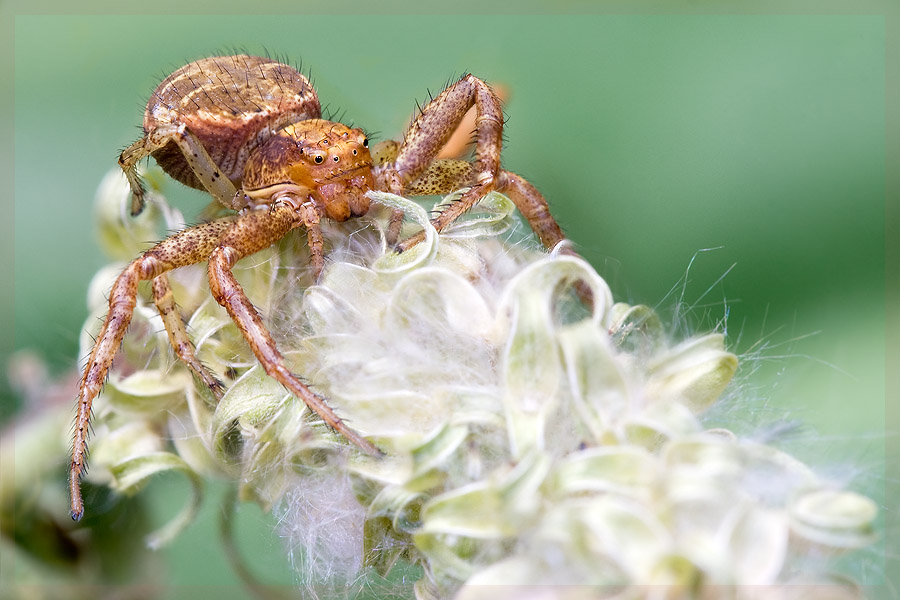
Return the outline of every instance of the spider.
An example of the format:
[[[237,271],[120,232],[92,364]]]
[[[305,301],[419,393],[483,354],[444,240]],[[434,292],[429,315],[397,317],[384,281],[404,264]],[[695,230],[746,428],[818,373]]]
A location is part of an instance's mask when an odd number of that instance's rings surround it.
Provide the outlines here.
[[[198,359],[174,300],[166,272],[207,260],[211,293],[230,315],[268,375],[276,379],[335,430],[366,453],[380,455],[378,448],[339,419],[323,398],[310,390],[287,366],[263,320],[230,270],[239,260],[271,245],[296,228],[305,228],[313,275],[318,277],[324,266],[324,241],[319,222],[326,218],[341,222],[368,213],[368,190],[380,190],[402,195],[434,195],[468,187],[460,199],[435,216],[431,222],[439,233],[491,190],[501,191],[511,198],[546,247],[555,247],[564,237],[543,196],[522,177],[500,168],[503,115],[499,99],[484,81],[467,73],[418,111],[401,141],[388,140],[372,147],[364,131],[324,119],[315,89],[298,70],[271,58],[241,55],[203,58],[177,69],[157,87],[144,110],[143,137],[122,152],[118,161],[132,189],[132,215],[142,212],[146,195],[135,165],[151,155],[165,172],[182,184],[206,191],[235,214],[185,228],[156,244],[129,264],[118,277],[109,293],[109,309],[80,381],[70,471],[71,517],[78,521],[85,512],[79,484],[86,467],[87,437],[92,402],[99,392],[132,317],[140,280],[152,280],[152,295],[175,353],[218,400],[225,386]],[[472,105],[476,109],[474,162],[435,158]],[[391,246],[397,243],[404,214],[395,210],[391,215],[387,236]],[[397,244],[395,250],[402,253],[424,239],[424,231]]]

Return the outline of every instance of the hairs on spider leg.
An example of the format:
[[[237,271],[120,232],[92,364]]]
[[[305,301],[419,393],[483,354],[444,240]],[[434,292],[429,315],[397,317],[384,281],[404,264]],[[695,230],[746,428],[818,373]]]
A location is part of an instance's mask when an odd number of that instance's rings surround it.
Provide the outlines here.
[[[443,85],[443,89],[447,89],[455,82],[462,78],[461,77],[457,77],[455,73],[451,73],[450,75],[444,83]]]

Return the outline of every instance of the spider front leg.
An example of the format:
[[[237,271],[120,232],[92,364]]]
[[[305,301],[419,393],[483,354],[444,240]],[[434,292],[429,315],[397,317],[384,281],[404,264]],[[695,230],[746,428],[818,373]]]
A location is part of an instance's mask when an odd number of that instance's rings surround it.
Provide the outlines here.
[[[161,151],[170,152],[166,147],[171,144],[176,147],[170,151],[181,152],[186,168],[190,169],[190,173],[172,174],[179,180],[195,180],[224,206],[231,208],[242,208],[233,206],[236,194],[236,188],[229,178],[212,159],[197,137],[185,125],[157,128],[124,150],[119,157],[118,162],[128,180],[132,193],[132,216],[139,214],[143,209],[145,202],[145,189],[136,169],[137,162],[150,155]],[[161,160],[171,163],[180,161],[165,158]]]
[[[227,311],[238,327],[267,374],[278,381],[299,398],[326,423],[364,451],[372,455],[379,455],[380,451],[370,442],[346,425],[326,403],[324,399],[313,392],[289,369],[257,310],[247,297],[231,270],[238,260],[262,250],[280,239],[295,227],[306,225],[309,232],[318,232],[318,214],[314,217],[309,213],[315,210],[309,203],[297,207],[291,202],[278,202],[269,210],[254,210],[243,215],[225,235],[209,257],[209,281],[213,296]],[[314,258],[317,251],[311,246]]]
[[[87,437],[93,400],[98,395],[130,322],[136,305],[139,281],[154,279],[175,268],[204,261],[216,246],[221,235],[232,226],[233,219],[228,218],[191,227],[175,234],[145,252],[127,266],[114,283],[109,296],[109,310],[88,360],[80,383],[73,439],[73,446],[70,473],[71,517],[77,521],[82,517],[84,507],[80,491],[80,481],[86,467],[87,447]]]

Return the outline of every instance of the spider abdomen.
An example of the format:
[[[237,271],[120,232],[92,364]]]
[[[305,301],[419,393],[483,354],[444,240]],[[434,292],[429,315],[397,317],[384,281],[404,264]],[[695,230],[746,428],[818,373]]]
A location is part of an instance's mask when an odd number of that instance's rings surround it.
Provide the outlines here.
[[[317,95],[305,76],[289,66],[268,58],[244,55],[223,57],[210,57],[190,63],[175,71],[159,84],[147,105],[143,125],[146,135],[152,135],[155,130],[183,127],[194,135],[224,175],[236,185],[240,183],[245,163],[251,152],[274,133],[289,123],[321,117],[321,108]],[[160,167],[173,178],[188,186],[198,189],[205,189],[175,142],[169,142],[152,153]]]

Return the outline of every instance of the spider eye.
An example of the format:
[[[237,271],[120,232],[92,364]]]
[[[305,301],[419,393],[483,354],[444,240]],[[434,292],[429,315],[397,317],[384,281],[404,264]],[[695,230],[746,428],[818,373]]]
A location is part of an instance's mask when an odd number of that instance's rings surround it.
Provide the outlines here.
[[[353,148],[352,153],[354,156],[358,154],[358,152],[355,148],[354,150]]]
[[[339,161],[339,157],[338,156],[334,156],[333,158],[334,162],[338,162]]]
[[[315,155],[314,160],[314,161],[316,164],[320,164],[324,161],[324,157],[320,155]]]
[[[368,148],[369,142],[368,138],[364,138],[364,139],[362,143],[363,147]]]

